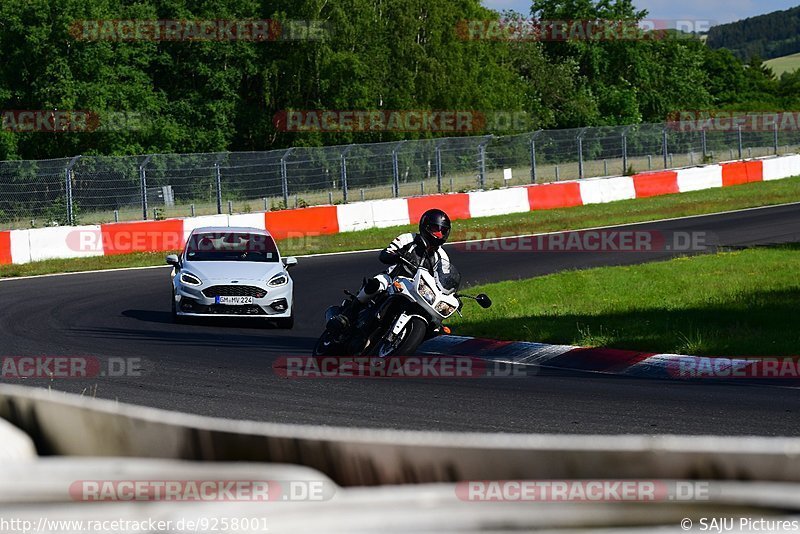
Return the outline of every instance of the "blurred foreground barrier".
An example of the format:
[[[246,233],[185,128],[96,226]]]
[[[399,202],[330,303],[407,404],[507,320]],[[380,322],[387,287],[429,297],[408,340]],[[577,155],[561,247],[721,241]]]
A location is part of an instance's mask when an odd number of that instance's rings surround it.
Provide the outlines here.
[[[50,457],[0,466],[0,521],[13,528],[6,532],[113,532],[117,533],[168,532],[177,533],[208,532],[238,534],[407,533],[530,532],[537,531],[581,533],[588,532],[639,534],[684,532],[692,522],[698,531],[727,532],[789,532],[800,508],[800,493],[797,484],[725,481],[653,481],[659,491],[628,494],[606,489],[586,499],[578,493],[564,498],[537,497],[534,492],[519,501],[510,481],[506,496],[486,501],[481,490],[470,496],[469,483],[340,488],[318,472],[300,467],[273,464],[210,462],[142,459]],[[725,529],[702,527],[701,518],[728,518]],[[187,490],[195,484],[204,484],[203,498]],[[574,488],[587,486],[591,481],[563,481]],[[173,491],[161,490],[159,482],[172,485]],[[249,488],[261,486],[266,492],[252,492]],[[129,497],[137,487],[139,498]],[[91,525],[107,526],[105,531]]]
[[[6,421],[0,419],[0,461],[4,464],[12,464],[17,461],[36,458],[36,451],[33,442],[27,434]]]
[[[800,439],[747,437],[596,436],[444,433],[334,428],[226,420],[153,409],[40,389],[0,384],[0,416],[29,433],[41,454],[89,456],[125,456],[195,460],[272,462],[303,465],[318,470],[342,486],[499,479],[654,478],[700,480],[800,481]]]

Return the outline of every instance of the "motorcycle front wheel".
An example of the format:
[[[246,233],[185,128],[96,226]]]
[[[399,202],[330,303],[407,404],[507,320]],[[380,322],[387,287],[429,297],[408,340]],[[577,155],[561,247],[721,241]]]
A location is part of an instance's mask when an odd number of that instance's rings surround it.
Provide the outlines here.
[[[383,358],[393,356],[412,356],[424,340],[427,332],[427,325],[425,321],[418,317],[411,317],[402,332],[391,341],[387,339],[388,333],[378,342],[374,351],[373,355]]]

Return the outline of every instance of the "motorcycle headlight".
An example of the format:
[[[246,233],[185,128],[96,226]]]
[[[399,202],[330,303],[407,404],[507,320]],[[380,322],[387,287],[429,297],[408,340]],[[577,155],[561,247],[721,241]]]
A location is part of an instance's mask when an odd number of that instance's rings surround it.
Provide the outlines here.
[[[449,304],[445,302],[440,302],[435,308],[437,312],[444,316],[448,316],[454,313],[456,309],[456,307]]]
[[[283,273],[281,273],[274,276],[269,280],[268,285],[272,287],[277,287],[285,285],[288,283],[289,279],[287,275]]]
[[[418,291],[429,304],[433,304],[436,297],[434,292],[428,284],[423,280],[425,279],[420,278],[419,286]]]
[[[191,286],[198,286],[202,284],[201,280],[196,276],[187,272],[181,273],[180,279],[181,283]]]

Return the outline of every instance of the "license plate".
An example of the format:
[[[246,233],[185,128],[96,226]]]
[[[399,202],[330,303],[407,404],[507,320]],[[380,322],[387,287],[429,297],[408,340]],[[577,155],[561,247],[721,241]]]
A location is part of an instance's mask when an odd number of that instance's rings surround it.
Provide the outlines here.
[[[253,296],[218,296],[215,298],[216,304],[227,305],[244,305],[253,304],[254,300]]]

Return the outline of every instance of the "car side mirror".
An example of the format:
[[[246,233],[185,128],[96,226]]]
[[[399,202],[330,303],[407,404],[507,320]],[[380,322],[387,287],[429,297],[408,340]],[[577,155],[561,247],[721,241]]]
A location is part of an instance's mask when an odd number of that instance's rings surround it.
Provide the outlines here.
[[[173,266],[177,268],[180,267],[180,259],[178,255],[174,254],[169,254],[171,255],[166,256],[166,263]]]
[[[296,258],[289,256],[291,257],[287,257],[283,258],[283,261],[286,268],[289,268],[294,266],[298,263]]]
[[[481,294],[477,295],[476,300],[481,307],[485,309],[486,309],[492,306],[492,302],[490,298],[485,294]]]

